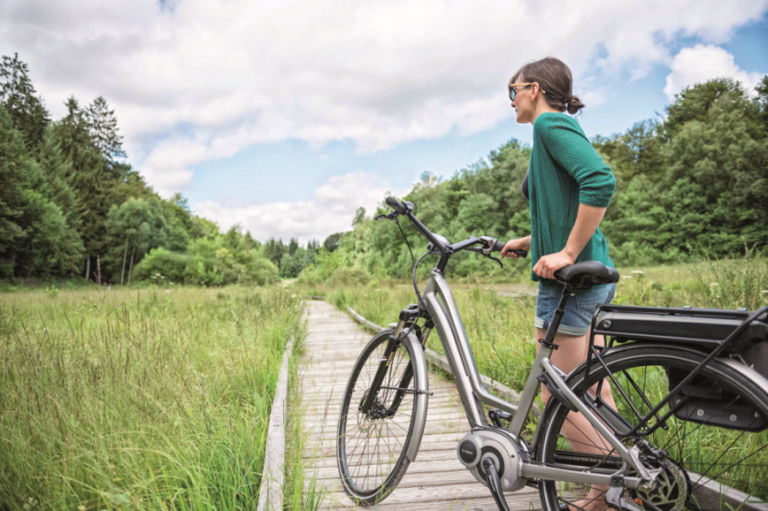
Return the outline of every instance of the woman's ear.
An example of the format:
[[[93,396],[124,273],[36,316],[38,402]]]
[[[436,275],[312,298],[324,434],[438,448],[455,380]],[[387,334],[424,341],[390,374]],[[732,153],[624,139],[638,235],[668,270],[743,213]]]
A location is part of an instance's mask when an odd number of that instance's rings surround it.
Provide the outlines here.
[[[539,84],[535,82],[531,85],[531,101],[533,102],[537,98],[540,96],[540,91]]]

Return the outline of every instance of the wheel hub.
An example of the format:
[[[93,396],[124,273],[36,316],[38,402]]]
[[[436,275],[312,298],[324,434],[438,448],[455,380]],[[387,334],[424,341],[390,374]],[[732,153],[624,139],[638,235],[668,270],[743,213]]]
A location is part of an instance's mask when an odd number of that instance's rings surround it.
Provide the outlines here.
[[[369,394],[370,389],[367,389],[363,394],[358,406],[357,423],[360,430],[366,433],[370,430],[376,420],[387,418],[388,414],[388,408],[381,403],[378,395],[374,397],[374,400],[369,410],[363,410],[363,404],[366,400]]]

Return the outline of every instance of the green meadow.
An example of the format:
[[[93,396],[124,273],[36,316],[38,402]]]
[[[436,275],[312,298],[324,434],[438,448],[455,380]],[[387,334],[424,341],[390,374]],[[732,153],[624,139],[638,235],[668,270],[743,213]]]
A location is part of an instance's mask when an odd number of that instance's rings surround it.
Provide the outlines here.
[[[284,347],[291,335],[301,341],[300,302],[283,288],[249,289],[234,287],[218,289],[195,288],[110,290],[95,287],[69,291],[47,290],[17,291],[0,296],[0,509],[256,509],[270,412]]]

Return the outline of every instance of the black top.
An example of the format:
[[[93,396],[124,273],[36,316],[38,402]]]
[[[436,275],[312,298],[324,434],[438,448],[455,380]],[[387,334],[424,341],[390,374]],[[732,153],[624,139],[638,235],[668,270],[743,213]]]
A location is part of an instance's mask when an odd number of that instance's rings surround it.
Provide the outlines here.
[[[529,171],[528,171],[525,176],[522,183],[522,192],[524,196],[527,201],[530,201],[529,196],[529,190],[528,183]]]

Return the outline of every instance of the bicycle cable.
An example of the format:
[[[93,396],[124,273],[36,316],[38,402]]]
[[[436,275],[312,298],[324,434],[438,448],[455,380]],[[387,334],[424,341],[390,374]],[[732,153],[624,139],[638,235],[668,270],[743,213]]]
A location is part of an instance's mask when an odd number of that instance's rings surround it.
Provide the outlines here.
[[[410,253],[412,260],[413,265],[412,278],[414,289],[417,296],[419,306],[422,310],[426,310],[425,306],[418,288],[416,278],[416,270],[420,261],[426,256],[434,252],[428,252],[423,255],[416,261],[414,256],[409,242],[396,216],[394,219],[405,241]]]
[[[428,251],[419,258],[415,263],[413,267],[412,278],[414,289],[416,293],[419,302],[419,306],[424,310],[427,310],[424,304],[417,285],[416,273],[418,266],[422,259],[429,255],[439,255],[439,252],[433,251]]]

